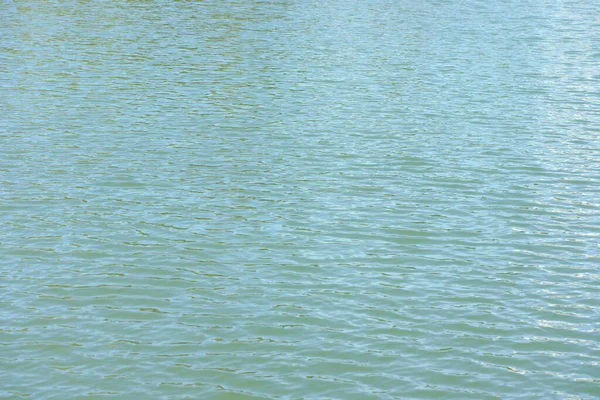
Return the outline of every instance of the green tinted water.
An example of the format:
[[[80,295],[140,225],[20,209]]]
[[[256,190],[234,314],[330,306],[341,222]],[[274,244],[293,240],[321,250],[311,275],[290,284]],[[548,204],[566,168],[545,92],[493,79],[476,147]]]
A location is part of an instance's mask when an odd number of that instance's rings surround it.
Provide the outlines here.
[[[599,298],[600,222],[600,5],[597,1],[278,1],[18,1],[0,4],[0,288],[0,397],[44,399],[98,398],[149,399],[388,399],[597,398],[600,394]]]

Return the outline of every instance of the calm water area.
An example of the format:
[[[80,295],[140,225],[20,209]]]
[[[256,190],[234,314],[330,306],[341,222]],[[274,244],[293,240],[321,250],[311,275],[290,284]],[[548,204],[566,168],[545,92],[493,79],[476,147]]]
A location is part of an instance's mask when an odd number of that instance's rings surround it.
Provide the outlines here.
[[[0,11],[0,399],[600,399],[600,0],[331,0],[81,1],[1,0]]]

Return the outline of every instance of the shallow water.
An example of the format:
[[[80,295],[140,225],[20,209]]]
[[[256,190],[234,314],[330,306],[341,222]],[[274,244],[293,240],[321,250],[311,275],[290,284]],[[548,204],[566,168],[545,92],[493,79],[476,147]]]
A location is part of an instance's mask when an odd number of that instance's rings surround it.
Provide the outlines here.
[[[428,398],[461,399],[526,398],[588,399],[600,397],[600,298],[600,2],[565,1],[278,1],[224,1],[80,2],[5,1],[0,8],[0,196],[0,397],[46,399],[91,398],[221,399],[322,398],[357,399]]]

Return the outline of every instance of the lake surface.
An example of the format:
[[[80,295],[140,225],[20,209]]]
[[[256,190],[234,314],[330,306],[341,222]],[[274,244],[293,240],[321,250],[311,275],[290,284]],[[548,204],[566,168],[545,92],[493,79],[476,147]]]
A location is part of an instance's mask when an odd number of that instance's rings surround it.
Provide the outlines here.
[[[594,399],[600,394],[600,1],[505,1],[462,0],[91,1],[59,1],[2,1],[0,11],[0,398],[61,399],[507,399]]]

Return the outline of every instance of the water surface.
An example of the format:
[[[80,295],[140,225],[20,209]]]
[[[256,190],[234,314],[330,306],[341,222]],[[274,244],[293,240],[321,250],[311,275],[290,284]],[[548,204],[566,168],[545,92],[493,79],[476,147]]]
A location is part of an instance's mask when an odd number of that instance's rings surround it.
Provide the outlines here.
[[[402,398],[497,399],[504,398],[589,399],[600,397],[600,299],[600,3],[596,1],[356,1],[74,1],[48,2],[31,0],[0,4],[0,224],[0,397],[47,399],[94,398],[187,399],[391,399]]]

